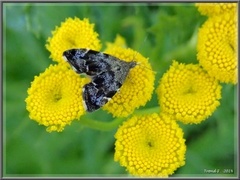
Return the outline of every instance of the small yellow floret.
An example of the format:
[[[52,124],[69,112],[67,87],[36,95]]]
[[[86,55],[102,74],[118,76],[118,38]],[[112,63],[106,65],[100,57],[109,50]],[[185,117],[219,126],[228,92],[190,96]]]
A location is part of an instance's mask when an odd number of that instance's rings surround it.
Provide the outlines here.
[[[31,84],[31,86],[28,90],[28,96],[25,101],[27,105],[26,107],[29,112],[30,119],[37,121],[41,125],[47,126],[47,132],[55,131],[59,132],[63,130],[65,126],[70,124],[72,120],[77,119],[86,112],[85,111],[83,106],[82,93],[82,87],[89,81],[85,78],[80,78],[80,76],[70,69],[68,67],[65,63],[61,63],[57,65],[52,65],[43,72],[39,76],[35,76],[34,80]]]
[[[64,61],[62,57],[64,51],[69,49],[78,48],[88,48],[94,50],[100,50],[101,46],[100,41],[98,38],[98,34],[94,31],[94,24],[90,24],[88,19],[86,17],[82,20],[78,19],[80,18],[75,17],[74,19],[72,18],[67,18],[65,22],[62,22],[60,27],[56,27],[56,28],[52,33],[52,37],[47,40],[46,48],[50,51],[51,55],[50,56],[53,60],[58,62],[62,62]]]
[[[158,96],[160,107],[162,111],[174,116],[176,119],[181,121],[185,123],[199,123],[204,120],[211,115],[220,104],[219,100],[221,97],[221,87],[216,79],[210,76],[198,65],[190,64],[186,65],[174,61],[170,68],[163,76],[160,80],[159,85],[156,91]]]
[[[119,46],[112,46],[104,52],[109,54],[127,62],[136,61],[137,65],[131,69],[125,81],[119,91],[113,97],[102,109],[106,110],[111,113],[116,117],[125,117],[132,113],[136,109],[146,104],[146,102],[150,100],[154,87],[154,82],[155,76],[153,71],[149,63],[147,58],[144,57],[137,52],[129,48],[127,49],[123,48]]]
[[[186,153],[185,139],[183,139],[183,133],[175,121],[171,120],[168,116],[164,115],[159,116],[158,114],[150,114],[152,115],[140,116],[135,116],[128,120],[124,122],[115,135],[116,140],[115,145],[115,151],[114,160],[119,161],[122,166],[126,167],[127,171],[131,174],[136,176],[147,177],[166,177],[174,173],[175,170],[185,164],[185,151]]]

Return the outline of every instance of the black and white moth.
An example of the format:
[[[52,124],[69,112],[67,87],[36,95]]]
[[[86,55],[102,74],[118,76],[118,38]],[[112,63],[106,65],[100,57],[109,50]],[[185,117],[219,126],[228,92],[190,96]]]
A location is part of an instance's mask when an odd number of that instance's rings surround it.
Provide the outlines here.
[[[130,70],[138,64],[135,61],[127,62],[115,57],[108,54],[88,49],[70,49],[63,52],[63,57],[71,66],[76,72],[80,74],[84,73],[91,77],[91,82],[87,84],[83,87],[83,101],[86,111],[92,112],[100,108],[108,102],[116,93],[120,88],[124,82]]]

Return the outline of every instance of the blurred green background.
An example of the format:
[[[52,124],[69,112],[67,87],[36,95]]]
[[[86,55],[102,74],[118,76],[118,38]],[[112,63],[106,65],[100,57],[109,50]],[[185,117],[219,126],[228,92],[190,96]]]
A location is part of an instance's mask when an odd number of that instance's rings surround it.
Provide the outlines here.
[[[169,67],[173,59],[186,63],[197,63],[196,56],[196,50],[197,30],[207,18],[200,15],[193,4],[140,3],[136,4],[126,3],[48,3],[3,3],[3,84],[3,111],[3,130],[4,134],[3,141],[3,175],[20,177],[31,176],[37,177],[50,176],[98,177],[107,176],[128,176],[124,168],[117,163],[113,159],[116,128],[109,131],[100,131],[83,126],[79,121],[75,121],[61,133],[47,133],[44,127],[29,119],[24,100],[27,96],[27,91],[34,76],[44,71],[53,62],[49,57],[50,53],[45,49],[46,39],[51,35],[51,31],[68,17],[89,18],[91,23],[95,23],[95,29],[98,33],[104,49],[106,42],[112,42],[118,33],[126,38],[128,46],[149,58],[152,65],[157,73],[155,82],[157,87],[160,78]],[[229,84],[223,84],[221,105],[210,118],[198,125],[187,125],[179,124],[183,128],[187,146],[186,159],[186,165],[176,170],[174,177],[201,177],[236,176],[237,144],[237,95],[236,97],[237,87]],[[111,115],[101,110],[87,116],[100,121],[112,121]],[[228,169],[234,172],[233,174],[204,174],[204,169],[221,170]],[[155,91],[152,99],[145,107],[157,107],[157,98]]]

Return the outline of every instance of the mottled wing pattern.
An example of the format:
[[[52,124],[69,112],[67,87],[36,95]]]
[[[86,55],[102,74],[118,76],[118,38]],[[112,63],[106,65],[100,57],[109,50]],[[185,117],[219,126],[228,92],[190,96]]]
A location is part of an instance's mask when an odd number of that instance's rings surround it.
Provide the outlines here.
[[[104,59],[108,58],[108,55],[102,53],[97,51],[85,49],[72,49],[65,51],[63,54],[64,59],[68,62],[70,63],[70,64],[76,72],[80,74],[83,73],[84,73],[90,76],[93,76],[100,73],[104,71],[109,71],[111,67],[110,66],[109,64],[105,63],[104,64]]]
[[[86,49],[71,49],[64,52],[63,55],[64,59],[69,63],[76,72],[80,74],[84,73],[91,76],[92,81],[83,87],[83,98],[85,107],[88,112],[92,112],[100,108],[108,102],[116,93],[122,85],[126,78],[128,74],[130,69],[136,66],[136,62],[132,61],[133,62],[126,62],[108,54],[102,53],[97,51]]]

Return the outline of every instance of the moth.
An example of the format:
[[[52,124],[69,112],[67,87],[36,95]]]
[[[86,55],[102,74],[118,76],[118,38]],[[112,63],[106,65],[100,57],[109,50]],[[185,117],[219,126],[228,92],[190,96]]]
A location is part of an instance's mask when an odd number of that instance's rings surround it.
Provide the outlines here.
[[[92,112],[100,108],[112,99],[112,98],[120,88],[123,84],[130,70],[138,64],[135,61],[127,62],[108,54],[89,49],[70,49],[63,52],[63,58],[69,63],[76,73],[81,74],[86,74],[91,78],[91,82],[87,84],[83,87],[83,103],[85,108],[87,112]]]

